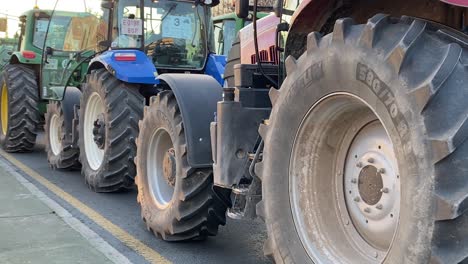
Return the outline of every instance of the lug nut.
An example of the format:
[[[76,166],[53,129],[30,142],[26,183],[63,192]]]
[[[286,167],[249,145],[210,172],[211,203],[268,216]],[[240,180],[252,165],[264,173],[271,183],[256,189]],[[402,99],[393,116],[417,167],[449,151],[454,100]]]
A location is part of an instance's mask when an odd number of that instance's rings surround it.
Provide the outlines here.
[[[389,191],[389,189],[385,187],[386,188],[382,188],[381,191],[383,193],[388,193]]]
[[[367,162],[368,161],[370,163],[374,163],[374,159],[372,158],[368,158]]]
[[[385,173],[385,169],[383,168],[381,168],[377,171],[381,174],[384,174]]]
[[[360,197],[356,196],[354,199],[355,202],[360,202]]]
[[[364,210],[364,212],[369,213],[371,212],[371,209],[368,207],[367,206]]]
[[[356,165],[356,167],[361,168],[362,167],[362,163],[360,162],[359,161]]]
[[[382,210],[383,209],[383,205],[382,204],[378,204],[376,207],[377,209]]]

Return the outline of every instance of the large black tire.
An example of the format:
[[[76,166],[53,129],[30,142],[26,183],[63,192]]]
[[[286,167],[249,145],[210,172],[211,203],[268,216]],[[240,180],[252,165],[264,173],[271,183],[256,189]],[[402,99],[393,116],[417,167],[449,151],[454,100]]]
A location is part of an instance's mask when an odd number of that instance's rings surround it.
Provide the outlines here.
[[[241,63],[240,50],[240,40],[239,35],[237,35],[235,40],[233,43],[228,55],[227,62],[225,68],[224,74],[225,86],[230,87],[234,87],[234,65],[239,64]]]
[[[306,52],[297,60],[291,57],[286,60],[287,77],[279,91],[271,90],[271,97],[274,105],[270,119],[259,131],[265,141],[264,160],[255,169],[262,179],[263,199],[257,206],[258,214],[265,218],[268,231],[265,253],[279,263],[464,263],[468,261],[468,64],[468,37],[439,26],[408,18],[396,19],[377,14],[364,25],[355,25],[350,18],[336,21],[334,32],[322,38],[318,33],[309,33]],[[319,184],[343,176],[343,171],[337,168],[339,146],[360,117],[350,107],[341,115],[337,114],[347,105],[342,103],[341,108],[309,111],[331,101],[339,93],[345,98],[353,98],[372,109],[379,118],[392,142],[399,173],[401,195],[398,226],[389,249],[381,256],[376,251],[358,252],[351,237],[342,234],[352,226],[345,216],[337,214],[339,199],[329,196],[335,189]],[[293,182],[316,185],[315,189],[304,189],[302,194],[297,194],[303,207],[297,213],[292,201],[291,190],[296,187]],[[310,129],[307,140],[299,141],[300,129]],[[303,218],[305,229],[300,233],[296,214]],[[329,130],[335,120],[341,120],[341,129]],[[315,122],[309,127],[301,127],[309,116]],[[319,149],[327,150],[328,155],[317,155]],[[301,158],[293,159],[296,149],[304,150],[297,155]],[[307,194],[313,202],[307,203],[302,200]],[[305,144],[303,148],[295,145],[296,140]],[[312,242],[307,244],[303,237],[308,237]],[[341,189],[345,196],[348,190]]]
[[[71,126],[67,126],[66,122],[72,122],[73,120],[65,117],[64,111],[63,107],[74,107],[72,106],[65,106],[62,102],[52,101],[47,106],[47,111],[45,115],[45,127],[46,149],[47,156],[49,165],[53,168],[74,170],[80,168],[81,164],[79,161],[79,147],[73,145]]]
[[[150,106],[145,108],[144,118],[140,123],[140,134],[137,140],[137,155],[136,159],[137,169],[136,183],[138,187],[138,201],[141,206],[141,215],[149,230],[166,241],[177,241],[199,239],[216,235],[218,231],[218,226],[226,223],[226,208],[217,197],[213,191],[213,177],[212,168],[194,169],[189,166],[187,160],[187,147],[183,122],[177,102],[172,91],[164,91],[152,98]],[[155,151],[151,146],[153,136],[158,130],[165,131],[172,144],[174,163],[171,171],[169,183],[173,186],[173,194],[164,207],[162,203],[158,205],[157,198],[153,197],[150,181],[156,178],[150,179],[148,165],[158,164],[158,158],[151,159],[149,155]],[[151,163],[147,164],[150,158]]]
[[[35,143],[37,134],[37,130],[40,120],[40,114],[38,110],[38,104],[39,98],[35,72],[29,66],[18,64],[9,64],[3,70],[2,75],[1,92],[0,97],[5,96],[5,101],[2,97],[0,102],[7,102],[6,109],[1,106],[3,111],[7,111],[7,118],[0,123],[1,130],[0,137],[0,141],[3,149],[8,152],[29,152],[33,150]]]
[[[80,156],[80,160],[82,164],[82,173],[88,186],[95,192],[114,192],[133,187],[136,170],[133,160],[136,153],[136,149],[135,140],[138,135],[138,121],[143,117],[143,108],[145,104],[144,97],[140,94],[137,86],[128,84],[121,81],[112,76],[105,68],[92,71],[87,77],[87,81],[83,86],[83,93],[80,104],[79,138]],[[95,123],[91,120],[86,120],[86,113],[89,111],[87,106],[92,95],[97,95],[100,99],[103,105],[102,122],[101,127],[104,131],[102,144],[103,156],[102,161],[93,167],[89,162],[85,140],[92,138],[93,131],[85,131],[85,124],[87,121]]]

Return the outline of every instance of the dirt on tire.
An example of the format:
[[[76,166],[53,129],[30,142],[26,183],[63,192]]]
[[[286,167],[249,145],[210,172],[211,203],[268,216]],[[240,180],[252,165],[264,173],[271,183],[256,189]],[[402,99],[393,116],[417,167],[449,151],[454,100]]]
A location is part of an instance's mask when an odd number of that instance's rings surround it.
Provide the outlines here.
[[[213,175],[212,168],[193,168],[188,165],[187,156],[187,147],[184,126],[179,108],[175,97],[171,91],[162,91],[156,96],[152,97],[151,104],[145,108],[144,118],[140,123],[140,134],[137,141],[137,155],[136,159],[137,169],[136,183],[138,188],[138,201],[141,207],[141,215],[148,229],[157,236],[168,241],[199,240],[217,234],[219,225],[226,225],[226,206],[218,199],[213,190]],[[149,181],[150,176],[147,169],[147,156],[150,151],[154,152],[156,150],[149,150],[150,141],[157,129],[164,129],[170,136],[175,152],[176,169],[173,198],[165,208],[158,206],[151,194],[151,189]]]

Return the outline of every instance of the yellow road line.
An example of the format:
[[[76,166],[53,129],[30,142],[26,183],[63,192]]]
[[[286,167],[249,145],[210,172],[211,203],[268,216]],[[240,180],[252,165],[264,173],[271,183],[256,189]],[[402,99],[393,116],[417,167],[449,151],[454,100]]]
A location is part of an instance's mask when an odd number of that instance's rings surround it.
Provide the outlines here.
[[[83,214],[85,215],[101,227],[113,235],[127,246],[135,251],[142,256],[148,261],[152,263],[171,263],[157,252],[140,241],[136,238],[101,215],[97,212],[57,186],[9,154],[0,149],[0,154],[10,162],[41,184],[50,191],[76,208]]]

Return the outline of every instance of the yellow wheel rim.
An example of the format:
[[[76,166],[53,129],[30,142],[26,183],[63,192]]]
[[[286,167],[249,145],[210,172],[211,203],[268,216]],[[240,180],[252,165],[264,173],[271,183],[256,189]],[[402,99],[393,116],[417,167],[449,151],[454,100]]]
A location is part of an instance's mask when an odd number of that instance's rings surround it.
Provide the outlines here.
[[[1,94],[1,118],[2,132],[5,136],[6,135],[8,126],[8,92],[6,82],[3,83]]]

